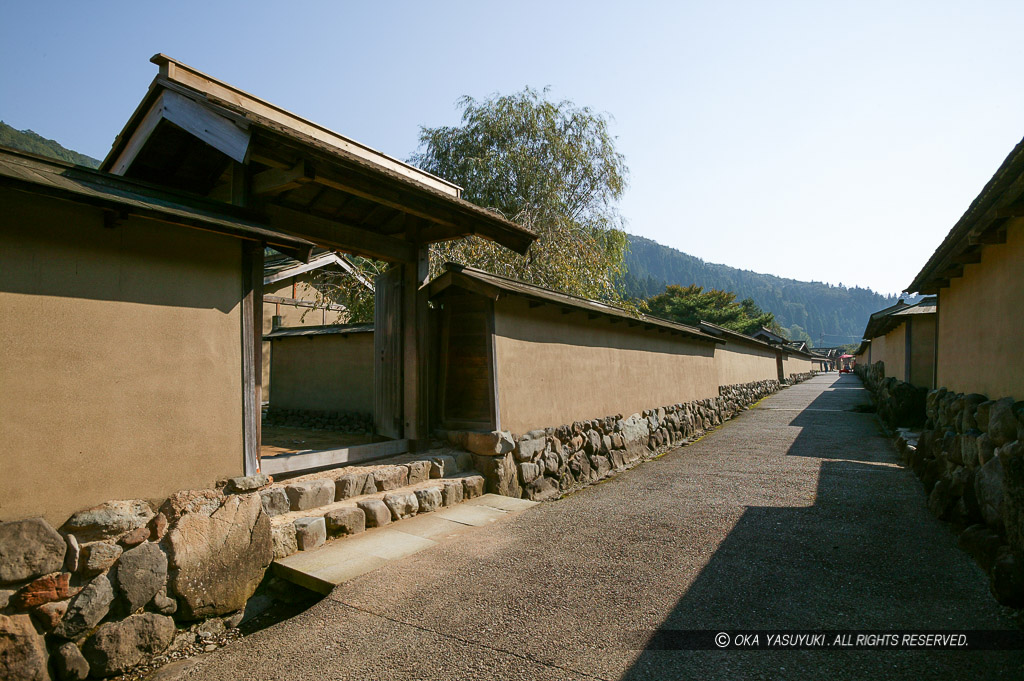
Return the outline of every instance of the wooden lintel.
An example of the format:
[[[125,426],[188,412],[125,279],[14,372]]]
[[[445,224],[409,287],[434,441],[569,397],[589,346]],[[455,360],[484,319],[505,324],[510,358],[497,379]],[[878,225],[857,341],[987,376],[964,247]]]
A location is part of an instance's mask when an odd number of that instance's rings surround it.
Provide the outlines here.
[[[273,168],[254,175],[252,179],[251,190],[253,195],[265,196],[274,195],[297,188],[315,179],[315,169],[301,159],[295,166],[287,169]]]
[[[409,450],[409,443],[405,438],[374,443],[321,451],[303,451],[270,457],[262,461],[262,472],[274,475],[287,473],[294,474],[359,462],[363,462],[404,453]]]
[[[952,258],[950,262],[961,265],[979,263],[981,260],[981,250],[977,248],[970,249]]]
[[[963,266],[955,266],[947,269],[942,273],[942,278],[947,280],[955,278],[959,278],[963,276],[964,270]]]
[[[269,219],[270,226],[274,229],[300,236],[324,247],[392,262],[415,262],[416,248],[408,242],[397,238],[378,234],[369,230],[305,213],[273,204],[266,204],[263,210]]]

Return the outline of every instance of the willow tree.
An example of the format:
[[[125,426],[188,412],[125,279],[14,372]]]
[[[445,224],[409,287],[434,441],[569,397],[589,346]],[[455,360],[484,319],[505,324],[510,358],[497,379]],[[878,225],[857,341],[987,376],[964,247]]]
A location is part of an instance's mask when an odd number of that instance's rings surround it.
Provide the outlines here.
[[[608,117],[567,101],[549,101],[546,92],[527,88],[518,93],[479,100],[466,96],[459,100],[461,126],[421,127],[419,149],[409,162],[463,187],[463,198],[499,213],[540,235],[525,257],[476,236],[433,245],[431,253],[431,274],[436,275],[448,260],[584,297],[621,302],[617,281],[623,271],[627,241],[616,205],[626,186],[627,168],[608,129]]]

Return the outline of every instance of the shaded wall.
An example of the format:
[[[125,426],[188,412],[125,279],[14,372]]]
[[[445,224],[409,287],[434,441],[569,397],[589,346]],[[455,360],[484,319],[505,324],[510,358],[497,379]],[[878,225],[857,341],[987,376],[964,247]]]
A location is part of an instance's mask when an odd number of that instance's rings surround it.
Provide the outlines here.
[[[789,355],[784,357],[783,368],[786,380],[793,374],[802,374],[809,373],[813,368],[812,363],[810,358],[796,355]]]
[[[518,434],[533,429],[559,425],[621,413],[626,416],[650,408],[717,396],[718,378],[714,360],[715,344],[628,326],[625,320],[614,323],[605,318],[588,320],[588,313],[577,309],[565,315],[560,308],[548,305],[530,309],[525,299],[505,297],[495,302],[495,341],[500,427]]]
[[[883,353],[876,352],[872,362],[884,361],[885,374],[887,378],[891,377],[901,381],[906,381],[906,321],[884,335]],[[871,343],[874,347],[875,338]]]
[[[0,353],[4,359],[0,375],[0,521],[41,515],[57,526],[73,512],[111,499],[132,498],[160,499],[180,489],[212,487],[219,478],[243,474],[240,300],[241,294],[241,245],[238,240],[173,225],[131,218],[113,229],[104,228],[101,210],[0,188],[0,315]]]
[[[933,313],[925,315],[913,315],[910,319],[911,350],[910,365],[910,375],[906,381],[916,386],[930,389],[933,388],[935,349],[936,317]]]
[[[979,263],[965,265],[963,277],[952,279],[949,287],[939,290],[937,385],[957,392],[985,394],[993,398],[1010,397],[1024,399],[1024,355],[1021,351],[1021,343],[1024,333],[1024,220],[1016,219],[1007,224],[1007,243],[984,246]]]
[[[720,345],[716,347],[714,356],[716,365],[718,385],[735,385],[767,380],[777,380],[776,350],[772,348],[730,340],[726,345]]]
[[[275,387],[269,405],[276,409],[296,409],[320,411],[341,411],[371,414],[374,409],[373,332],[276,338],[272,342],[272,377]]]

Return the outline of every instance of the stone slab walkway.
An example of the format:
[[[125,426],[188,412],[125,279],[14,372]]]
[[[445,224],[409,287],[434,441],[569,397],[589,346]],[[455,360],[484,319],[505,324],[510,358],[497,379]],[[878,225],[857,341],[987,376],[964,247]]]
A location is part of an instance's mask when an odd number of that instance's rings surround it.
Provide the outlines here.
[[[831,374],[785,389],[696,443],[561,500],[532,508],[505,522],[480,527],[344,583],[309,611],[204,657],[178,676],[190,679],[728,679],[1024,679],[1024,652],[724,651],[646,650],[634,641],[660,631],[695,629],[989,629],[1014,627],[1013,619],[991,598],[983,572],[956,545],[955,534],[928,513],[922,488],[910,472],[898,466],[895,451],[879,430],[875,415],[848,411],[868,398],[855,377]]]

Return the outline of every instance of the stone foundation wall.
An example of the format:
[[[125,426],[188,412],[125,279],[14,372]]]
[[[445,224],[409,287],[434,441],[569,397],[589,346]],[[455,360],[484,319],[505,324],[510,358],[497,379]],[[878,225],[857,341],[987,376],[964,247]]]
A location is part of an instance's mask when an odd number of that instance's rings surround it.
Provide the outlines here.
[[[1024,608],[1024,404],[1009,397],[993,401],[984,395],[955,393],[944,389],[925,391],[884,376],[884,369],[876,364],[869,369],[858,367],[858,373],[875,395],[880,415],[892,426],[907,423],[924,425],[919,432],[901,427],[896,441],[904,463],[918,475],[928,496],[928,508],[937,517],[951,523],[959,535],[959,546],[972,555],[989,577],[991,590],[1001,604]]]
[[[812,378],[819,373],[816,371],[809,371],[811,372],[797,373],[790,374],[785,383],[787,385],[794,385],[803,382]]]
[[[175,493],[157,509],[146,500],[115,500],[74,514],[57,530],[41,518],[0,523],[0,679],[73,679],[114,676],[166,651],[211,644],[211,640],[242,621],[247,603],[261,582],[273,556],[270,521],[257,491],[270,481],[264,475],[226,480],[221,488]]]
[[[374,426],[372,414],[332,411],[317,411],[293,409],[281,409],[270,407],[263,413],[263,424],[271,426],[278,426],[337,431],[351,433],[372,433]]]
[[[751,404],[780,389],[779,381],[770,380],[741,385],[719,387],[719,397],[660,407],[626,417],[622,414],[532,431],[518,437],[508,432],[479,433],[456,431],[447,434],[451,442],[474,453],[475,468],[485,477],[488,492],[534,500],[555,498],[571,490],[588,485],[657,455],[666,448],[683,445],[698,438],[740,412]]]

